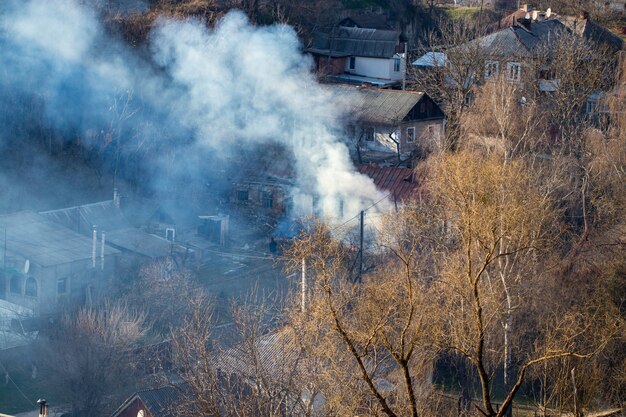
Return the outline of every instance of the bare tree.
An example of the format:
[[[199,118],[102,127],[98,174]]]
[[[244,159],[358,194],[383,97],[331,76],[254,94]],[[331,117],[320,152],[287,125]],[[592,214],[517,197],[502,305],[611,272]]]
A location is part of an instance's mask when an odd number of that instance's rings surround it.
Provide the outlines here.
[[[173,331],[172,338],[175,365],[177,372],[175,382],[181,393],[182,403],[177,405],[176,412],[180,415],[247,416],[309,416],[312,412],[312,404],[317,392],[309,381],[312,377],[307,371],[305,359],[293,329],[288,326],[267,332],[268,324],[269,304],[262,300],[255,302],[233,303],[232,312],[233,324],[224,329],[232,337],[219,341],[225,337],[215,326],[212,303],[205,297],[199,296],[192,300],[193,309],[181,326]]]
[[[476,85],[481,82],[485,61],[484,50],[479,42],[469,42],[480,35],[480,31],[474,27],[465,19],[450,21],[442,21],[436,31],[431,31],[428,36],[428,44],[424,51],[429,54],[445,53],[445,61],[440,63],[438,59],[433,60],[434,65],[426,70],[420,71],[413,70],[411,75],[413,79],[412,88],[425,92],[439,103],[447,117],[446,137],[447,143],[446,149],[456,150],[461,132],[461,118],[472,99],[473,90]]]
[[[41,346],[45,360],[43,367],[51,382],[62,389],[69,397],[73,415],[107,415],[112,411],[109,406],[122,400],[127,394],[128,388],[133,386],[133,378],[138,362],[132,351],[146,334],[148,329],[143,314],[132,310],[124,303],[106,303],[98,307],[85,307],[72,314],[68,313],[54,329],[51,335]]]
[[[409,211],[382,222],[386,237],[381,240],[381,260],[385,259],[385,265],[375,272],[367,275],[358,284],[352,281],[350,273],[350,248],[332,235],[329,229],[322,224],[315,225],[311,232],[300,237],[292,249],[293,268],[300,268],[300,260],[305,259],[307,274],[312,284],[306,313],[296,313],[296,318],[308,356],[318,358],[321,368],[319,374],[322,394],[326,401],[326,412],[337,415],[349,415],[357,413],[392,416],[409,415],[414,416],[433,413],[430,382],[433,360],[429,321],[431,305],[427,301],[431,295],[426,281],[418,274],[427,269],[424,254],[435,242],[421,239],[422,233],[433,226],[430,215],[425,211]]]

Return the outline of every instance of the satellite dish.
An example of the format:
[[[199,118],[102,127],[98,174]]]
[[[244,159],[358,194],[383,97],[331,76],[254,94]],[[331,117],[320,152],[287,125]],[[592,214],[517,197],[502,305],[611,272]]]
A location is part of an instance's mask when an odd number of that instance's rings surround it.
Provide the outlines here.
[[[537,10],[534,10],[532,13],[532,20],[535,21],[536,21],[538,17],[538,13]]]
[[[546,18],[550,18],[550,17],[552,13],[551,8],[549,8],[547,9],[545,14]]]
[[[29,272],[30,267],[30,263],[29,259],[26,259],[24,263],[23,269],[23,273],[26,274]]]

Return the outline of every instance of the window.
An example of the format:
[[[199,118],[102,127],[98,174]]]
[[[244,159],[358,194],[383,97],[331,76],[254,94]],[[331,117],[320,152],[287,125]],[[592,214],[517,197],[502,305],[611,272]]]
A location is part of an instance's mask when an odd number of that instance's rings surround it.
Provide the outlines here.
[[[350,57],[349,62],[349,69],[354,70],[355,68],[355,64],[356,58],[354,57]]]
[[[57,293],[60,294],[65,294],[67,291],[67,278],[62,278],[57,280]]]
[[[375,133],[375,129],[372,127],[369,127],[365,128],[365,140],[368,141],[374,141]]]
[[[516,82],[520,80],[521,67],[521,63],[510,62],[508,63],[507,64],[507,80]]]
[[[248,201],[249,197],[248,192],[248,190],[238,190],[237,195],[237,200],[240,201]]]
[[[22,281],[20,276],[18,275],[12,275],[10,279],[10,292],[14,294],[22,294]]]
[[[272,192],[264,191],[262,194],[262,199],[263,207],[266,208],[272,208],[273,206],[273,194]]]
[[[597,112],[598,108],[599,100],[594,98],[588,98],[586,102],[586,108],[585,110],[587,114],[592,114]]]
[[[499,62],[497,61],[486,61],[485,66],[485,71],[484,76],[486,79],[492,77],[497,78],[499,74]]]
[[[414,127],[410,127],[408,128],[407,129],[407,133],[406,142],[409,143],[413,143],[415,139],[415,129]]]
[[[399,58],[394,58],[394,72],[400,72],[401,68],[401,59]]]
[[[25,291],[25,295],[35,297],[37,296],[37,281],[31,276],[29,276],[26,280]]]

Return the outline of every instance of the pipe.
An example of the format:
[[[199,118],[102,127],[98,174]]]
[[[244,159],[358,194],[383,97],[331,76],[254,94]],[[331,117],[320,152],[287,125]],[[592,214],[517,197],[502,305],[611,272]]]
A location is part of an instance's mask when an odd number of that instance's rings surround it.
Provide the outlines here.
[[[104,266],[105,250],[105,233],[106,232],[102,231],[101,238],[101,249],[100,253],[101,261],[101,270],[104,270]]]
[[[96,260],[97,240],[97,226],[93,224],[92,241],[92,268],[96,268]]]

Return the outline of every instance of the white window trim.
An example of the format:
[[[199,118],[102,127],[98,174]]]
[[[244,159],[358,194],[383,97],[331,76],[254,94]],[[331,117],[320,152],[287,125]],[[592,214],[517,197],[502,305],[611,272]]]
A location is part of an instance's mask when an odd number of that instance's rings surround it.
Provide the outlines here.
[[[486,61],[485,63],[485,67],[484,76],[486,79],[489,78],[497,78],[499,75],[499,61]]]
[[[393,58],[393,71],[397,73],[401,72],[402,70],[402,59],[400,58]],[[397,70],[396,68],[397,66]]]
[[[506,73],[507,81],[516,82],[520,81],[521,77],[521,63],[517,62],[507,62]],[[517,67],[517,72],[512,75],[512,70],[516,67]]]

